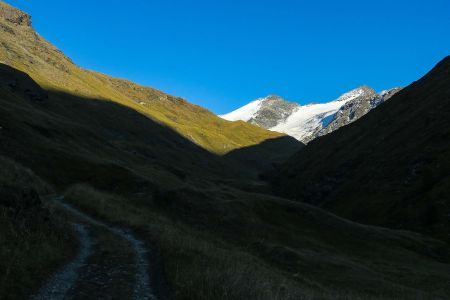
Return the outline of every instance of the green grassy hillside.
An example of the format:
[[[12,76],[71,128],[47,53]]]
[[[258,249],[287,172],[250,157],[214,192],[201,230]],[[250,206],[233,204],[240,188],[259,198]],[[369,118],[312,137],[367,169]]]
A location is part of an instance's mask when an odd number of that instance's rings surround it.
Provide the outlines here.
[[[43,90],[26,74],[5,65],[0,65],[0,76],[6,84],[0,84],[0,117],[1,121],[0,138],[0,152],[28,166],[41,176],[60,188],[82,181],[108,189],[134,189],[138,191],[143,189],[152,191],[202,182],[207,178],[212,181],[227,178],[241,177],[245,175],[233,163],[211,153],[189,141],[167,126],[160,124],[133,110],[109,101],[85,98],[65,93]],[[148,180],[149,185],[141,186],[138,182]],[[30,94],[30,90],[35,90],[38,96]]]
[[[33,170],[33,176],[51,185],[53,192],[65,195],[67,201],[94,217],[115,225],[130,228],[139,238],[154,245],[161,254],[164,269],[176,299],[206,300],[255,299],[265,300],[310,299],[444,299],[450,292],[450,251],[446,243],[419,234],[356,224],[311,206],[264,194],[266,187],[249,176],[272,161],[282,161],[289,151],[296,151],[289,139],[243,123],[229,123],[212,116],[209,112],[181,100],[135,84],[78,68],[53,47],[33,32],[26,15],[1,4],[0,51],[4,64],[0,64],[0,154],[12,161]],[[59,228],[65,224],[55,215],[45,226],[40,241],[30,248],[23,246],[12,219],[2,218],[2,229],[13,228],[7,242],[36,253],[56,253],[41,269],[47,272],[60,263],[58,254],[65,251],[66,243],[56,244]],[[12,176],[17,181],[16,190],[6,190],[4,198],[12,197],[34,182],[24,175]],[[28,278],[36,266],[33,262],[24,259],[14,278]],[[34,284],[22,285],[21,298],[32,293]],[[13,282],[4,280],[1,292],[15,287]],[[13,205],[20,206],[21,199],[11,198]],[[4,274],[8,266],[0,264],[0,274]],[[6,168],[3,178],[15,173]],[[1,251],[8,248],[2,242]]]
[[[279,193],[297,200],[314,204],[330,210],[340,215],[361,222],[431,232],[447,239],[450,228],[450,99],[450,57],[447,57],[423,78],[404,89],[387,102],[356,122],[330,135],[318,139],[300,151],[282,167],[272,180],[273,186]]]
[[[0,2],[0,61],[28,74],[43,88],[75,95],[86,98],[108,100],[126,106],[170,127],[191,141],[214,153],[223,154],[237,148],[258,144],[268,139],[279,137],[283,134],[268,131],[244,122],[229,122],[222,119],[205,109],[190,103],[183,99],[169,95],[157,90],[139,85],[129,81],[115,78],[80,68],[56,48],[35,32],[31,26],[31,17],[4,3]]]
[[[60,191],[66,190],[67,199],[85,211],[106,221],[133,228],[145,239],[156,242],[164,260],[168,278],[178,299],[285,299],[318,298],[410,299],[418,295],[431,298],[443,297],[450,291],[442,282],[448,282],[449,250],[444,243],[409,232],[400,232],[352,223],[312,207],[257,193],[262,190],[261,186],[248,184],[240,178],[242,170],[231,164],[229,158],[216,156],[187,140],[171,129],[155,122],[128,108],[111,102],[83,98],[68,94],[43,90],[26,74],[4,65],[0,69],[0,78],[9,83],[0,87],[0,120],[0,153],[10,156],[33,169]],[[252,156],[244,150],[236,159]],[[248,290],[248,284],[257,288]],[[253,191],[245,192],[235,187]]]

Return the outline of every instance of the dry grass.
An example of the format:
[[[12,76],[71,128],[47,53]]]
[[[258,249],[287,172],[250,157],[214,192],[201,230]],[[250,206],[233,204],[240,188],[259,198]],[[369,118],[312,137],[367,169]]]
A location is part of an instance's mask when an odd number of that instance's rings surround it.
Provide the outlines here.
[[[97,191],[85,185],[78,185],[73,187],[66,193],[66,197],[71,203],[100,218],[118,223],[124,226],[145,229],[145,233],[148,239],[156,240],[163,254],[165,265],[170,281],[174,286],[176,294],[176,299],[218,299],[249,299],[274,300],[303,299],[304,293],[295,282],[289,282],[283,275],[279,274],[263,261],[242,251],[218,241],[212,237],[188,227],[183,224],[178,224],[170,219],[145,207],[137,207],[130,205],[121,197]]]
[[[0,284],[0,299],[24,299],[31,291],[36,290],[47,277],[53,271],[72,254],[71,244],[68,240],[68,236],[63,234],[67,229],[64,222],[43,207],[38,195],[48,193],[49,187],[29,170],[22,167],[13,161],[0,156]]]
[[[0,26],[0,60],[27,73],[47,91],[48,99],[38,103],[3,86],[0,101],[1,140],[0,151],[16,159],[62,190],[75,183],[84,182],[90,185],[76,185],[67,191],[67,199],[84,211],[108,222],[132,228],[144,238],[158,246],[164,260],[167,276],[178,299],[318,299],[410,299],[443,298],[450,293],[448,248],[444,249],[439,242],[415,234],[359,225],[336,217],[314,208],[273,197],[239,191],[226,185],[233,179],[242,178],[228,169],[232,160],[225,160],[194,145],[185,138],[212,152],[223,154],[233,149],[256,144],[278,135],[241,122],[232,123],[221,120],[205,110],[155,90],[79,68],[29,27],[11,27],[9,31]],[[35,206],[38,219],[25,218],[42,227],[14,221],[9,214],[1,214],[6,225],[0,228],[5,231],[0,237],[13,237],[2,241],[2,268],[10,270],[3,284],[4,290],[27,293],[43,274],[59,261],[65,242],[60,238],[57,223],[49,222],[41,206]],[[7,181],[19,181],[12,193],[19,200],[12,203],[28,203],[21,193],[32,180],[23,180],[19,173]],[[17,70],[4,68],[3,78],[17,77]],[[20,258],[10,265],[11,253]],[[240,186],[250,190],[246,181],[239,181]],[[17,290],[17,284],[22,284],[23,290]]]
[[[305,229],[313,232],[306,236],[300,237],[295,232],[288,238],[312,244],[305,249],[300,248],[290,250],[296,252],[298,262],[290,262],[289,271],[283,267],[283,252],[272,253],[270,257],[255,250],[253,245],[258,244],[257,248],[268,249],[277,241],[276,235],[283,235],[287,238],[290,233],[286,230],[283,234],[271,226],[264,228],[260,222],[269,222],[260,220],[249,214],[248,218],[262,226],[259,232],[248,233],[246,225],[233,232],[234,240],[223,238],[221,233],[226,225],[219,229],[214,222],[204,220],[205,216],[192,212],[197,221],[193,224],[184,222],[179,218],[173,218],[145,200],[128,200],[123,197],[102,192],[85,185],[76,185],[69,189],[65,196],[68,201],[85,211],[101,219],[135,229],[147,240],[157,245],[162,255],[167,276],[174,290],[176,299],[216,300],[246,299],[279,300],[302,299],[439,299],[440,292],[434,295],[424,291],[426,287],[421,283],[416,287],[390,282],[386,279],[376,278],[375,270],[370,270],[375,262],[356,260],[347,256],[354,251],[359,251],[356,246],[349,245],[350,250],[345,250],[346,246],[338,246],[339,240],[329,242],[337,244],[331,258],[325,256],[311,257],[311,251],[323,251],[329,247],[321,235],[314,232],[313,227]],[[381,248],[374,255],[380,263],[389,264],[397,259],[395,255],[411,255],[398,253],[398,244],[403,243],[392,241],[392,252]],[[341,274],[342,278],[329,279],[339,275],[339,270],[333,271],[340,259],[346,265]],[[395,233],[376,232],[380,239],[398,238]],[[417,272],[428,263],[428,269],[433,265],[417,257]],[[324,261],[318,265],[331,264],[322,270],[323,274],[318,273],[313,269],[318,267],[317,259]],[[383,272],[405,272],[396,270],[396,266],[386,267]],[[442,273],[438,275],[438,271],[428,270],[434,276],[440,276],[445,273],[445,265]],[[354,226],[336,223],[335,227]],[[353,272],[362,278],[351,278]],[[266,235],[267,241],[261,240],[261,235]],[[358,239],[351,238],[352,242],[358,244]],[[215,218],[215,212],[211,210],[211,218]],[[323,213],[312,211],[308,214],[318,213],[324,217]],[[272,207],[270,213],[277,214]],[[306,221],[301,227],[309,226]],[[375,228],[372,233],[364,233],[370,235],[375,234]],[[402,276],[409,277],[406,271]],[[222,218],[227,218],[225,211]],[[206,229],[201,223],[211,228]],[[355,226],[354,231],[361,231]],[[348,268],[356,269],[349,272]],[[367,243],[361,240],[360,244]],[[262,211],[260,217],[264,218]]]
[[[102,74],[80,68],[46,40],[35,33],[32,27],[24,26],[16,26],[0,17],[0,61],[23,71],[31,76],[38,84],[47,89],[54,90],[87,98],[108,100],[127,107],[144,114],[156,121],[168,126],[186,138],[207,150],[219,154],[223,154],[235,149],[258,144],[268,139],[276,138],[284,135],[257,127],[244,122],[228,122],[218,117],[204,108],[192,104],[181,98],[172,96],[155,89],[138,85],[130,81],[115,78]],[[1,2],[0,6],[5,7]]]

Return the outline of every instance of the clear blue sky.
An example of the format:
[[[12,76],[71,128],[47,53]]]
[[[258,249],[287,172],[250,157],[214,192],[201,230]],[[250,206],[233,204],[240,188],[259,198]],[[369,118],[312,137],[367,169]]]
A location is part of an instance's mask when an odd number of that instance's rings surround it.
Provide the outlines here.
[[[334,99],[343,92],[363,84],[368,84],[377,90],[406,85],[419,78],[445,56],[450,54],[450,0],[374,0],[370,1],[342,0],[296,0],[221,1],[209,0],[126,0],[80,0],[72,1],[50,0],[7,0],[5,1],[32,14],[35,27],[39,33],[61,49],[79,65],[115,76],[126,78],[185,98],[218,113],[228,112],[256,98],[270,94],[276,94],[301,103]]]

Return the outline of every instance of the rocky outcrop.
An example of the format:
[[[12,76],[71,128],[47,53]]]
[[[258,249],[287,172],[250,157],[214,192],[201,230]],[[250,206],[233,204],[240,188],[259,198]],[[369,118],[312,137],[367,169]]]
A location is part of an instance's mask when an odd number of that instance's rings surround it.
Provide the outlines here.
[[[360,96],[344,104],[334,116],[331,122],[327,126],[322,129],[317,131],[313,136],[311,136],[310,140],[330,133],[336,130],[357,120],[366,114],[370,111],[389,99],[396,93],[402,89],[400,88],[395,88],[388,90],[382,92],[378,94],[371,88],[367,86],[361,88],[365,91]]]
[[[292,102],[287,101],[281,97],[275,95],[271,95],[261,100],[260,108],[257,114],[251,118],[248,122],[259,126],[268,129],[273,127],[285,120],[292,114],[295,109],[299,107],[299,104]]]
[[[1,18],[9,22],[10,24],[22,26],[28,26],[30,27],[32,25],[31,16],[26,13],[11,6],[3,2],[0,2],[0,18]]]

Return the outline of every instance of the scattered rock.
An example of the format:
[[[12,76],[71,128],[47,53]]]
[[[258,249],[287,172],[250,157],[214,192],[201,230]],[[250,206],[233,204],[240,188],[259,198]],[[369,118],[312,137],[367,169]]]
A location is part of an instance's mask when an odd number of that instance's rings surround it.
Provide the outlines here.
[[[12,24],[22,26],[30,26],[32,25],[31,16],[26,13],[11,6],[5,3],[1,2],[0,3],[0,18],[2,18]]]

